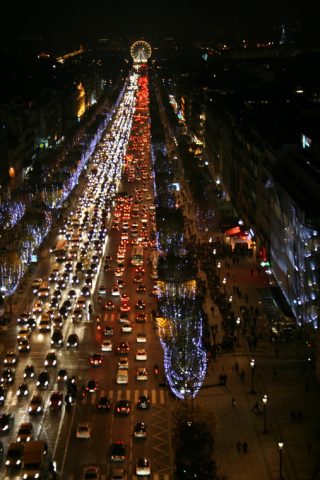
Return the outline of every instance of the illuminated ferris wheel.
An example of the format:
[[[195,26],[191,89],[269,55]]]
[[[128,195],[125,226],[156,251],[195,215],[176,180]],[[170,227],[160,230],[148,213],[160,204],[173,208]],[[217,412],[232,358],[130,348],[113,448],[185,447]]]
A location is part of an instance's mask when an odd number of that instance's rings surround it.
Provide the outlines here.
[[[151,51],[152,53],[151,47],[148,43],[142,40],[138,40],[131,45],[130,52],[132,57],[134,61],[134,63],[147,63],[148,60],[151,56]]]

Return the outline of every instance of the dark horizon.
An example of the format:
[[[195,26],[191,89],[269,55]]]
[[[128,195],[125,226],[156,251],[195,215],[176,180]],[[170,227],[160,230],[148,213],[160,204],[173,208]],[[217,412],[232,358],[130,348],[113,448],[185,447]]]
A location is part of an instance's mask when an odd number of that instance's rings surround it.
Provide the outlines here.
[[[220,40],[240,39],[253,40],[266,40],[280,37],[282,23],[286,26],[288,37],[297,36],[309,42],[319,43],[320,36],[317,30],[316,19],[305,6],[296,7],[291,4],[281,5],[273,0],[265,5],[250,1],[243,5],[233,1],[228,3],[228,8],[224,5],[206,5],[203,0],[198,1],[196,9],[186,5],[180,5],[180,1],[170,4],[164,0],[159,8],[143,0],[136,4],[132,2],[128,5],[123,3],[109,5],[105,2],[97,1],[94,5],[78,2],[56,2],[52,5],[44,5],[37,1],[17,7],[15,0],[7,6],[8,12],[7,18],[2,20],[1,31],[2,41],[10,43],[20,37],[41,37],[46,42],[60,44],[72,42],[89,42],[100,37],[116,36],[126,38],[146,38],[152,39],[170,36],[183,39]]]

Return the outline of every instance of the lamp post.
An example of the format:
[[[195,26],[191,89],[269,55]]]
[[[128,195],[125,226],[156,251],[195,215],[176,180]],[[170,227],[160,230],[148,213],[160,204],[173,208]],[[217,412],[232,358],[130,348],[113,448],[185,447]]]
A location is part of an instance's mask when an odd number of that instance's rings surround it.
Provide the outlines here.
[[[254,389],[254,380],[255,364],[255,360],[252,358],[250,362],[251,370],[251,394],[255,394],[256,393]]]
[[[241,321],[240,317],[237,317],[236,321],[237,329],[237,342],[239,348],[240,345],[240,325]]]
[[[227,280],[225,276],[222,281],[224,290],[224,294],[226,294],[226,284]]]
[[[282,451],[284,446],[284,442],[281,440],[278,441],[279,455],[279,480],[284,480],[284,477],[282,475]]]
[[[268,399],[266,394],[265,394],[262,399],[263,404],[264,422],[264,426],[263,433],[268,433],[267,424],[267,405]]]

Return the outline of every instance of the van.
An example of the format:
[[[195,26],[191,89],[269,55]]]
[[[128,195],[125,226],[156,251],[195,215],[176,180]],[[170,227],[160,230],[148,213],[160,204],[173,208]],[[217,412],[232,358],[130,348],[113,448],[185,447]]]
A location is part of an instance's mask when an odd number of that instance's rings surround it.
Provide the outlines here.
[[[116,377],[117,384],[128,384],[128,370],[123,369],[119,368],[117,372],[117,379]]]

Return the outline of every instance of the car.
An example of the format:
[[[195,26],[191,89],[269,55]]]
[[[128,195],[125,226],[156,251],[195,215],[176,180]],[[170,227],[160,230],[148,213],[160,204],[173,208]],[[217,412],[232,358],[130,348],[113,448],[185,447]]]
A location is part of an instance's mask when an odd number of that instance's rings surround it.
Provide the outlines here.
[[[139,457],[136,461],[136,475],[139,476],[150,476],[151,474],[151,470],[150,461],[148,458],[144,457]]]
[[[126,451],[124,442],[120,441],[118,441],[111,444],[111,446],[110,457],[111,461],[121,462],[125,460],[126,456]]]
[[[57,382],[66,382],[68,379],[68,374],[67,369],[63,368],[64,369],[59,369],[57,376]]]
[[[19,443],[15,442],[11,442],[9,446],[7,452],[5,462],[5,466],[8,468],[17,469],[21,467],[23,460],[23,445]]]
[[[90,439],[91,437],[91,424],[89,423],[79,423],[76,430],[76,438],[81,439]]]
[[[104,285],[100,285],[98,291],[98,295],[106,295],[106,287]]]
[[[0,385],[0,405],[3,405],[5,401],[7,394],[7,389],[5,385]]]
[[[111,301],[113,300],[110,300],[106,302],[105,305],[105,309],[109,311],[113,311],[115,307],[113,302]]]
[[[72,307],[72,301],[70,299],[66,299],[63,303],[62,306],[66,308],[68,312],[69,311],[70,311]]]
[[[147,340],[146,335],[145,333],[137,333],[136,340],[137,343],[146,343]]]
[[[82,477],[81,475],[81,480],[100,480],[100,468],[96,466],[88,466],[83,468]]]
[[[104,335],[107,336],[112,336],[114,332],[113,328],[114,327],[110,326],[107,325],[104,330]]]
[[[129,316],[127,312],[121,312],[119,316],[119,322],[121,323],[125,323],[129,321]]]
[[[140,310],[144,310],[146,305],[145,306],[145,302],[141,299],[137,300],[137,301],[135,305],[135,309]]]
[[[59,391],[53,391],[50,397],[49,404],[50,410],[61,410],[63,402],[63,393]]]
[[[63,335],[61,329],[55,329],[52,335],[51,340],[51,346],[57,348],[61,348],[63,345]]]
[[[34,378],[35,374],[35,370],[33,365],[26,365],[25,370],[24,368],[23,378],[26,379],[30,379]]]
[[[119,297],[120,295],[120,291],[118,287],[117,286],[113,286],[111,291],[111,295],[114,296],[115,296]]]
[[[61,298],[62,294],[60,289],[56,288],[52,294],[52,297],[54,297],[58,299],[59,301]]]
[[[8,351],[5,356],[3,363],[4,366],[9,367],[14,367],[17,365],[18,361],[18,356],[16,352],[14,351]]]
[[[118,361],[118,368],[121,369],[127,369],[129,368],[129,364],[128,359],[127,357],[121,357]]]
[[[14,422],[14,414],[6,412],[2,412],[0,415],[0,432],[5,432],[5,433],[9,432]]]
[[[99,386],[98,381],[93,379],[87,381],[85,389],[90,393],[93,393],[97,391]]]
[[[50,331],[51,331],[51,319],[48,314],[43,314],[40,321],[38,325],[38,331],[41,333],[46,333]]]
[[[19,428],[17,433],[17,437],[16,441],[19,443],[23,443],[31,441],[33,438],[33,427],[32,423],[28,422],[24,422],[26,423],[22,423]]]
[[[104,339],[101,344],[101,350],[104,351],[112,351],[112,344],[111,340],[107,339]]]
[[[111,407],[111,400],[106,396],[101,396],[97,405],[97,409],[100,411],[110,411]]]
[[[78,348],[79,344],[79,338],[77,334],[73,333],[72,333],[68,336],[67,343],[67,348]]]
[[[128,303],[130,301],[130,297],[125,293],[124,292],[121,296],[121,303]]]
[[[146,315],[145,313],[141,313],[135,316],[137,317],[135,319],[136,323],[145,323],[146,321]]]
[[[129,321],[125,322],[124,322],[121,327],[121,331],[124,333],[131,333],[132,331],[132,323]]]
[[[0,381],[1,384],[5,383],[6,384],[10,384],[14,383],[15,377],[15,369],[13,368],[6,368],[8,369],[4,369],[1,376]]]
[[[114,409],[114,413],[117,415],[129,415],[131,411],[130,405],[129,401],[125,400],[119,400],[115,405]]]
[[[128,477],[127,476],[126,471],[122,468],[114,468],[112,471],[112,475],[110,478],[110,480],[127,480]]]
[[[17,390],[17,396],[21,398],[28,396],[29,392],[29,389],[27,384],[25,383],[21,383],[23,384],[20,384]]]
[[[39,300],[35,301],[35,302],[32,310],[33,314],[41,314],[43,309],[43,302],[40,300]]]
[[[81,321],[83,318],[83,312],[84,314],[83,308],[77,307],[76,307],[73,312],[72,320],[73,319],[75,321]]]
[[[146,439],[147,435],[147,431],[146,426],[144,422],[137,422],[135,426],[132,435],[134,439]]]
[[[44,363],[44,366],[47,367],[56,367],[57,365],[57,355],[55,351],[49,351],[46,356]]]
[[[90,360],[90,364],[92,367],[101,366],[102,364],[103,359],[103,355],[100,353],[95,353],[91,355]]]
[[[127,302],[122,302],[120,308],[120,312],[129,312],[131,309],[130,304]]]
[[[130,347],[128,342],[127,341],[123,341],[122,343],[121,341],[117,348],[117,353],[120,354],[126,354],[130,351]]]
[[[90,287],[86,285],[84,285],[81,290],[81,296],[85,297],[85,298],[90,296]]]
[[[25,312],[24,312],[18,316],[17,319],[17,324],[21,326],[23,326],[27,324],[27,321],[30,315],[29,313]]]
[[[38,415],[43,413],[43,400],[41,395],[39,394],[34,394],[31,400],[29,405],[28,412],[31,415]]]
[[[136,375],[136,380],[139,381],[146,381],[148,380],[148,376],[146,368],[138,368]]]
[[[135,357],[137,361],[143,361],[147,360],[147,354],[145,349],[137,349],[136,353],[136,357]]]
[[[30,337],[31,333],[30,329],[26,326],[23,327],[22,326],[18,332],[17,336],[17,340],[24,339],[26,338],[27,339]]]
[[[38,376],[37,383],[37,387],[41,389],[48,389],[50,379],[49,375],[47,371],[42,371]]]
[[[26,338],[22,338],[24,339],[19,339],[17,344],[19,353],[23,353],[31,351],[30,350],[30,344],[28,339]]]
[[[142,284],[141,284],[137,286],[136,291],[137,294],[144,294],[146,291],[146,287]]]
[[[61,330],[63,328],[64,322],[64,317],[60,315],[59,315],[55,317],[52,322],[54,331],[55,330]]]
[[[77,296],[77,294],[75,290],[74,289],[70,289],[68,292],[68,297],[70,300],[74,300]]]
[[[34,317],[28,317],[27,322],[27,327],[28,327],[30,331],[34,331],[37,325],[36,321]]]

